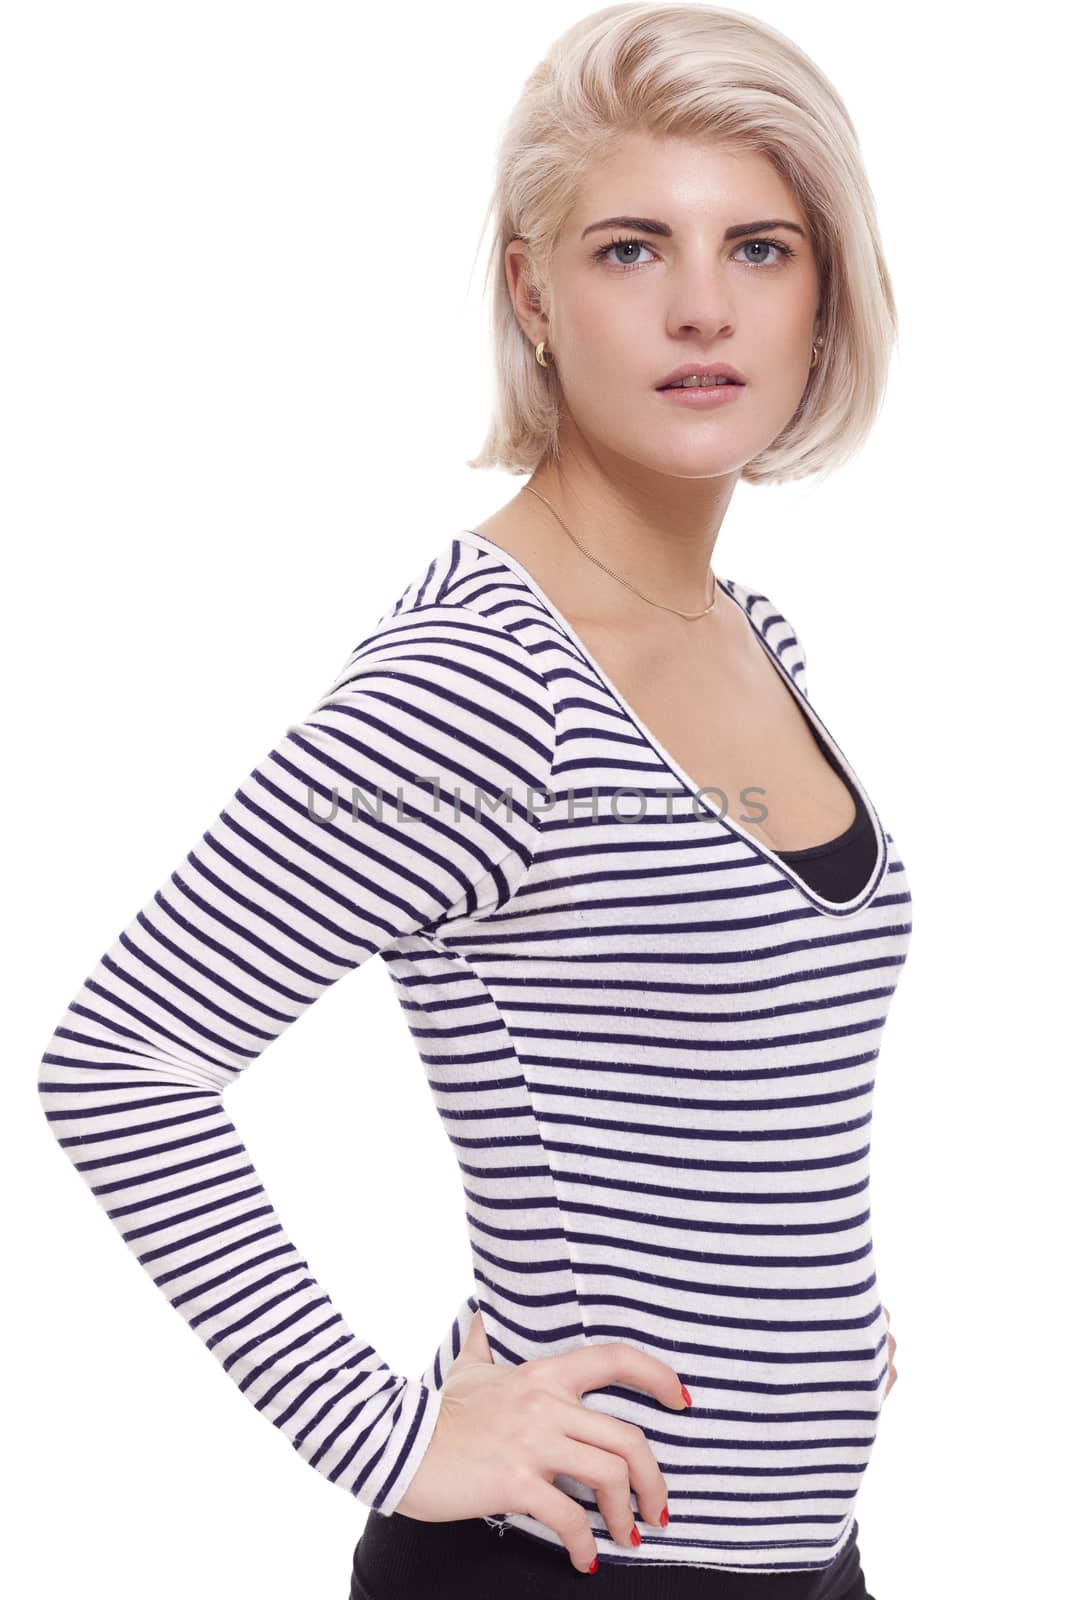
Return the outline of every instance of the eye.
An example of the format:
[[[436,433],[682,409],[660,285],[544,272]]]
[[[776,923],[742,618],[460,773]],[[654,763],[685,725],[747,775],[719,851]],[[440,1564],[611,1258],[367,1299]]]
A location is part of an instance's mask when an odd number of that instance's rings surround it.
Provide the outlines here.
[[[780,265],[787,259],[795,255],[795,250],[783,241],[760,237],[746,240],[737,248],[744,249],[756,246],[768,247],[779,252],[778,258],[771,262],[772,266]],[[764,262],[748,262],[743,264],[760,267],[764,265]]]
[[[762,260],[742,262],[742,264],[760,270],[769,270],[781,266],[796,254],[795,250],[784,241],[763,237],[747,239],[737,246],[737,251],[759,247],[778,252],[772,260],[765,256]],[[652,251],[643,241],[635,237],[614,238],[594,252],[594,259],[606,261],[612,251],[636,247],[640,250]],[[627,271],[645,264],[637,260],[621,262],[615,261],[610,263],[614,271]]]
[[[646,250],[650,249],[641,240],[633,237],[615,238],[594,252],[594,259],[604,259],[614,250],[633,246]],[[618,270],[627,270],[632,266],[642,265],[638,260],[625,263],[616,262],[611,264]]]

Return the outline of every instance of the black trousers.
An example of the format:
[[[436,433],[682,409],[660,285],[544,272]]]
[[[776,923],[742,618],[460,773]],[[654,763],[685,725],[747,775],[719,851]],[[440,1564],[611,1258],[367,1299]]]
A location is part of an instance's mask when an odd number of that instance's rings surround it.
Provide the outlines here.
[[[521,1529],[492,1527],[480,1517],[435,1523],[418,1521],[395,1512],[387,1518],[371,1510],[354,1554],[349,1600],[557,1600],[581,1594],[612,1600],[874,1600],[865,1586],[858,1545],[858,1519],[834,1564],[821,1570],[774,1573],[742,1573],[679,1565],[639,1567],[602,1561],[594,1575],[577,1572],[565,1550],[531,1537]]]

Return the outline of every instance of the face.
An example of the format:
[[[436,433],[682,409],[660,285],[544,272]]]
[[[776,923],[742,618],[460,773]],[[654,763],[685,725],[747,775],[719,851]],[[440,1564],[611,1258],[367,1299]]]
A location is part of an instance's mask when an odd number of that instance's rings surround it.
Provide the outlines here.
[[[518,282],[523,243],[508,245],[513,304],[533,343],[545,338],[563,393],[563,443],[580,452],[583,446],[677,477],[700,478],[735,473],[779,435],[797,409],[808,381],[819,306],[818,272],[808,224],[788,185],[764,155],[732,152],[710,143],[634,134],[587,177],[551,259],[549,320],[524,299]],[[681,364],[721,362],[734,366],[746,381],[723,404],[691,404],[657,391],[658,386]],[[636,223],[603,224],[610,218],[640,219]]]

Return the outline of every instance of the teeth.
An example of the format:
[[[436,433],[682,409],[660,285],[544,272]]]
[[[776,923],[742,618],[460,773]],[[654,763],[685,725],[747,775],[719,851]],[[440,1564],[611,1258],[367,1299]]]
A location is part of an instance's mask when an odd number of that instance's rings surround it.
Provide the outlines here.
[[[711,378],[699,377],[690,377],[670,385],[668,387],[698,387],[723,385],[732,381],[724,376],[716,376]]]

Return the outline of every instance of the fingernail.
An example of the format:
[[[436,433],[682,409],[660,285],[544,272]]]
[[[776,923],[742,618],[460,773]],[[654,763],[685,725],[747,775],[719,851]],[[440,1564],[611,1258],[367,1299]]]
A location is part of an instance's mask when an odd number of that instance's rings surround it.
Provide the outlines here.
[[[593,1574],[597,1572],[599,1559],[596,1555],[588,1569],[589,1573]]]
[[[691,1407],[693,1404],[692,1398],[688,1390],[684,1384],[681,1384],[681,1392],[686,1405]]]
[[[630,1541],[635,1547],[641,1545],[641,1536],[637,1527],[634,1525],[631,1530],[630,1537]]]
[[[669,1521],[669,1510],[667,1505],[665,1505],[660,1514],[659,1521],[661,1526],[666,1527]]]

